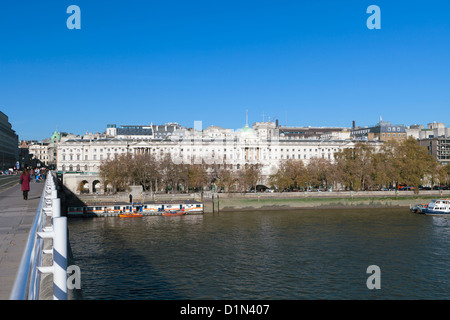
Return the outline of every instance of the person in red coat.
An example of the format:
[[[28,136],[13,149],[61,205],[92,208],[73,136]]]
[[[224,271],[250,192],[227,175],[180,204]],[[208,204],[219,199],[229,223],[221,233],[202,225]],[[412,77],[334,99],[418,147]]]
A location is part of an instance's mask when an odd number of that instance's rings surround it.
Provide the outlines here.
[[[26,168],[25,168],[21,175],[20,179],[21,181],[21,189],[23,193],[23,199],[26,200],[28,199],[28,193],[30,189],[30,184],[31,178],[30,174]]]

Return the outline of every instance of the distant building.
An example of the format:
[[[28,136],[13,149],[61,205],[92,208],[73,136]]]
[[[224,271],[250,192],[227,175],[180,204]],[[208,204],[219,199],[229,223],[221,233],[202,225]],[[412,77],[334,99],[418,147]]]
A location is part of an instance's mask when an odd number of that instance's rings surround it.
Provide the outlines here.
[[[419,140],[420,145],[427,147],[430,154],[433,155],[436,160],[440,163],[444,165],[450,164],[450,137],[440,136],[442,137],[433,137]]]
[[[19,160],[18,160],[22,168],[30,165],[32,156],[29,152],[29,145],[30,141],[21,140],[20,142],[19,149]]]
[[[444,123],[432,122],[434,123],[428,123],[426,128],[422,125],[415,124],[406,129],[408,136],[411,136],[418,140],[423,139],[427,139],[437,137],[446,137],[450,136],[450,128],[446,128]]]
[[[335,139],[344,140],[350,138],[350,132],[348,128],[332,127],[280,127],[279,132],[280,138],[292,140],[307,139]]]
[[[110,137],[122,138],[135,139],[149,139],[153,137],[153,131],[151,126],[129,125],[125,125],[118,127],[114,124],[107,125],[106,135]]]
[[[182,127],[182,126],[175,122],[171,122],[163,125],[152,125],[152,128],[154,132],[154,138],[157,139],[163,139],[167,138],[171,136],[180,135],[178,136],[183,135],[186,129]]]
[[[56,169],[57,160],[58,144],[68,139],[80,138],[81,136],[63,132],[55,131],[50,138],[47,138],[39,142],[37,141],[27,141],[29,154],[32,158],[27,164],[33,167],[47,166],[52,168],[55,167]],[[94,139],[100,136],[100,134],[94,135],[86,132],[85,139]]]
[[[28,164],[32,166],[33,167],[39,167],[42,165],[46,166],[47,165],[48,165],[50,160],[51,154],[49,143],[50,142],[47,141],[43,142],[37,142],[29,145],[28,150],[29,148],[29,152],[32,156],[33,157],[31,163]]]
[[[173,135],[179,134],[185,130],[185,128],[181,127],[178,123],[173,122],[162,125],[123,125],[119,127],[115,124],[107,124],[106,136],[109,137],[123,139],[147,140],[150,139],[164,139],[169,137]]]
[[[7,169],[15,167],[17,160],[18,162],[19,153],[18,136],[12,128],[11,124],[9,122],[8,117],[4,113],[0,111],[0,165],[0,169]]]
[[[380,121],[375,126],[369,127],[357,127],[353,126],[351,130],[351,138],[355,140],[375,140],[384,141],[397,140],[401,141],[407,138],[407,134],[405,125],[393,125],[387,121],[383,121],[380,116]]]
[[[427,124],[427,128],[421,125],[414,125],[410,126],[407,130],[409,135],[414,137],[419,141],[420,145],[427,147],[430,154],[440,163],[445,165],[450,163],[450,128],[446,128],[444,123],[433,122]]]

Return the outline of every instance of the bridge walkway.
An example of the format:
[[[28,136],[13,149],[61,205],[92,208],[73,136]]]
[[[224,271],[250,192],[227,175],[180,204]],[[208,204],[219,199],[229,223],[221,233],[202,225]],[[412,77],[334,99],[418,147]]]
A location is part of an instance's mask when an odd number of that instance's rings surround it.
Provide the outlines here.
[[[16,277],[27,241],[30,229],[36,216],[36,214],[45,183],[43,182],[39,183],[33,182],[30,185],[30,191],[28,195],[28,200],[23,199],[20,183],[18,183],[19,178],[17,175],[17,183],[0,192],[0,300],[5,300],[9,299]]]

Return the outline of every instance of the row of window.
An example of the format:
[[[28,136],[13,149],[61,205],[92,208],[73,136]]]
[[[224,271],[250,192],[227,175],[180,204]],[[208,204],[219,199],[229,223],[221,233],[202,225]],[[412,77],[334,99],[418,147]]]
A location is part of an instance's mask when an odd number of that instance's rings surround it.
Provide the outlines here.
[[[69,155],[67,156],[63,154],[62,159],[64,161],[68,160],[72,161],[75,160],[75,159],[74,155]],[[92,160],[100,160],[104,160],[103,155],[103,154],[100,155],[98,159],[97,159],[97,155],[94,154],[92,158]],[[82,160],[81,157],[81,155],[77,154],[79,155],[76,155],[76,160]],[[88,155],[85,155],[84,160],[87,161],[89,160]],[[106,159],[111,159],[110,155],[108,154],[106,157]]]
[[[116,152],[120,151],[125,152],[125,148],[106,148],[105,147],[105,151],[110,152],[112,151]],[[71,153],[74,152],[81,152],[81,150],[79,149],[63,149],[62,152],[65,153],[66,151]],[[99,151],[102,152],[104,151],[104,149],[102,148],[100,148]],[[97,149],[95,148],[92,150],[95,152],[97,152]],[[90,150],[86,149],[85,148],[85,152],[87,152]]]
[[[62,170],[63,172],[67,171],[67,170],[71,172],[75,171],[80,172],[82,168],[82,166],[78,164],[78,165],[75,166],[71,165],[65,166],[67,165],[62,165]],[[84,170],[82,171],[89,172],[88,165],[84,165],[83,168]]]
[[[398,133],[398,137],[406,137],[406,133]],[[394,133],[393,132],[392,137],[396,137],[396,133]],[[387,133],[387,137],[389,137],[392,135],[389,133]],[[382,136],[385,137],[385,133],[382,133]]]
[[[387,131],[391,132],[390,131],[396,132],[395,131],[399,132],[401,131],[401,127],[387,127]]]
[[[93,155],[93,156],[92,160],[97,161],[95,160],[100,160],[101,161],[106,159],[107,160],[112,159],[109,154],[108,154],[106,158],[104,159],[103,155],[100,155],[98,159],[97,159],[97,155]],[[63,161],[74,161],[75,157],[72,155],[62,155]],[[281,154],[280,159],[295,159],[295,154],[290,155],[282,155]],[[255,160],[260,157],[254,155],[250,155],[245,157],[247,160],[251,160]],[[312,154],[306,155],[308,154],[303,154],[303,159],[309,159],[314,158]],[[229,159],[233,159],[233,155],[231,154],[227,156],[226,154],[222,156],[224,160]],[[76,160],[80,161],[81,160],[81,156],[80,155],[76,155]],[[301,154],[297,154],[297,159],[302,159],[302,155]],[[89,161],[88,156],[89,155],[85,155],[84,160],[85,161]],[[187,155],[184,156],[182,155],[179,156],[186,158],[184,159],[188,159],[190,157]],[[331,159],[331,156],[329,152],[327,155],[327,159]],[[239,160],[240,159],[241,159],[240,155],[238,154],[235,159]],[[267,159],[267,155],[263,154],[262,159]],[[324,156],[326,155],[322,154],[322,158],[326,157]],[[269,156],[269,159],[272,159],[272,156]],[[214,158],[214,154],[212,154],[212,158]],[[192,155],[191,158],[195,157],[196,156]],[[277,159],[276,155],[273,159]]]
[[[169,148],[159,149],[159,147],[155,148],[135,149],[135,151],[140,152],[140,151],[145,152],[151,151],[156,152],[158,148],[160,152],[167,152]],[[243,150],[259,150],[271,152],[273,150],[270,148],[246,148]],[[335,148],[331,149],[321,148],[317,149],[317,147],[314,152],[327,151],[329,152],[332,151],[336,152],[338,150]],[[292,151],[293,152],[298,151],[296,152],[301,152],[301,148],[296,150],[294,148],[285,150],[281,147],[280,152],[288,152]],[[221,152],[221,149],[211,149],[211,152]],[[67,150],[63,149],[63,160],[67,160],[65,158],[66,154],[64,152]],[[77,160],[81,160],[81,155],[77,153]],[[196,152],[198,150],[194,147],[191,151]],[[238,149],[233,150],[238,153],[242,150]],[[73,160],[73,155],[71,154],[68,156],[71,157],[70,160]],[[304,148],[302,152],[307,152],[308,149]],[[209,149],[206,148],[204,151],[209,153]],[[74,151],[72,149],[68,149],[69,153]],[[88,160],[88,155],[85,155],[85,160]],[[181,147],[180,152],[182,152],[185,150]],[[199,148],[198,151],[203,151],[203,148]],[[223,152],[225,152],[228,150],[224,147]],[[75,152],[81,152],[78,148]],[[313,151],[310,147],[309,152],[313,152]],[[277,152],[278,148],[275,148],[274,151]],[[100,149],[100,152],[103,152],[103,149]],[[107,149],[107,152],[110,152],[110,149]],[[190,151],[188,147],[186,151]],[[93,152],[97,152],[95,148]],[[117,148],[113,151],[117,152]],[[172,146],[171,150],[175,149]],[[96,157],[95,153],[93,156]],[[121,150],[124,151],[124,149]],[[102,154],[99,155],[102,156]]]
[[[138,148],[134,149],[135,153],[137,150],[148,151],[152,151],[154,152],[158,150],[162,151],[173,150],[175,147],[155,147],[151,148]],[[100,153],[105,152],[125,152],[126,148],[113,148],[115,149],[109,148],[100,148],[99,151]],[[83,150],[79,149],[62,149],[62,153],[65,154],[66,152],[71,153],[75,152],[79,153]],[[272,151],[272,148],[263,148],[257,147],[258,149]],[[220,152],[223,150],[219,148],[220,149],[211,149],[212,152]],[[329,148],[320,148],[319,151],[323,150],[327,149],[328,152],[332,150]],[[97,153],[97,148],[94,148],[92,152]],[[192,151],[197,151],[197,149],[193,147]],[[199,148],[198,151],[203,151],[203,148]],[[224,147],[223,152],[225,152],[228,150]],[[276,152],[279,150],[275,147],[274,151]],[[281,147],[280,151],[282,152],[285,150]],[[300,152],[302,148],[298,148],[297,151]],[[305,152],[308,150],[304,147],[303,151]],[[210,150],[206,147],[205,150],[207,152]],[[233,150],[239,152],[239,148]],[[333,147],[333,151],[337,151],[337,149]],[[89,150],[85,148],[85,152],[89,152]],[[184,150],[183,148],[180,148],[180,152]],[[190,151],[190,147],[185,150]],[[296,151],[293,147],[291,151]],[[310,147],[309,151],[312,152],[312,150]],[[318,151],[317,147],[314,152]],[[244,147],[242,148],[248,149],[248,147]],[[286,151],[290,150],[288,147]],[[128,150],[131,152],[133,149]]]
[[[323,159],[328,158],[326,159],[331,159],[331,153],[330,155],[329,152],[325,158],[325,154],[322,154],[321,157]],[[304,154],[303,157],[303,159],[312,159],[313,157],[314,156],[310,154],[308,158],[306,154]],[[293,156],[290,158],[288,154],[285,159],[295,159],[295,155],[291,155]],[[297,159],[301,159],[301,154],[297,154]],[[280,159],[284,159],[282,154]],[[276,157],[275,158],[276,160]]]
[[[71,172],[75,171],[78,172],[85,171],[83,172],[87,172],[89,171],[89,167],[88,165],[84,165],[84,166],[78,164],[76,165],[69,164],[71,165],[62,165],[62,171],[64,172],[68,171]],[[241,164],[234,164],[236,165],[230,164],[217,164],[218,169],[224,168],[224,169],[228,168],[232,170],[234,169],[238,170],[241,168]],[[97,166],[93,166],[93,171],[97,170]],[[248,164],[243,165],[246,167],[247,165]]]

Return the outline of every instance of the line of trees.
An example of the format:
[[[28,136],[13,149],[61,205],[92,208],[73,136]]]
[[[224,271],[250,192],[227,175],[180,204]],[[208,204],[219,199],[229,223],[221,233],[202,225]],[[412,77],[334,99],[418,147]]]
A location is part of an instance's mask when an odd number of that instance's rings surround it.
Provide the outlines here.
[[[261,177],[261,165],[251,164],[243,166],[238,171],[233,171],[229,165],[209,164],[177,164],[172,161],[170,153],[159,159],[151,154],[139,154],[133,156],[129,154],[124,154],[116,157],[116,158],[103,161],[100,167],[100,175],[105,185],[110,185],[113,192],[126,190],[129,185],[141,185],[145,191],[149,191],[158,192],[162,190],[169,192],[181,192],[200,191],[206,188],[210,189],[223,190],[226,192],[241,191],[246,191],[255,186]]]
[[[426,184],[443,184],[447,185],[450,181],[450,166],[444,166],[438,163],[425,147],[420,145],[414,138],[409,138],[400,142],[394,141],[389,141],[383,144],[378,150],[364,142],[357,143],[354,148],[344,149],[336,153],[334,163],[327,159],[314,158],[305,166],[301,160],[287,160],[281,164],[278,172],[270,177],[271,184],[276,185],[281,189],[286,190],[299,189],[303,190],[336,188],[355,191],[364,190],[380,190],[384,188],[395,188],[400,185],[411,187],[417,192],[420,186]]]
[[[302,160],[292,159],[281,161],[278,171],[269,176],[269,186],[282,191],[321,189],[341,189],[358,191],[363,190],[380,190],[384,188],[394,188],[401,184],[413,187],[417,192],[422,184],[450,184],[450,166],[442,166],[429,153],[426,147],[420,146],[415,138],[409,138],[400,142],[394,141],[387,141],[378,150],[364,142],[357,143],[354,148],[347,148],[335,153],[334,161],[321,158],[311,158],[306,166]],[[187,192],[208,189],[222,190],[227,193],[237,191],[244,192],[256,188],[262,177],[260,165],[250,164],[243,166],[237,170],[232,170],[229,164],[175,164],[168,153],[159,160],[150,154],[143,154],[135,155],[125,154],[112,159],[103,161],[100,167],[100,174],[105,184],[109,184],[115,192],[126,190],[129,185],[141,185],[145,191]]]

